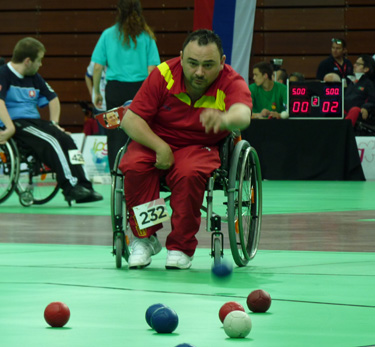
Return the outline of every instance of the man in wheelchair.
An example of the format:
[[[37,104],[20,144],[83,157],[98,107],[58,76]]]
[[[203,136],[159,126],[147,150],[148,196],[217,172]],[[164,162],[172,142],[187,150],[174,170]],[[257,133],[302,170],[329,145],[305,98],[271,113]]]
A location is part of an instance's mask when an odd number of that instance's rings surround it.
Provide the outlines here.
[[[12,135],[17,142],[28,148],[32,148],[40,160],[55,172],[59,186],[62,188],[65,199],[69,202],[74,200],[78,203],[82,203],[103,200],[102,196],[93,190],[91,182],[87,179],[82,166],[82,157],[72,139],[58,124],[60,113],[60,103],[56,94],[38,73],[45,51],[44,45],[36,39],[28,37],[20,40],[15,46],[11,61],[0,68],[0,144],[4,144]],[[50,121],[41,120],[37,107],[42,107],[49,104]]]
[[[198,243],[195,236],[199,229],[201,220],[200,208],[202,204],[207,180],[213,171],[220,166],[218,143],[234,129],[243,129],[250,125],[252,101],[247,83],[225,61],[221,40],[216,34],[208,30],[199,30],[190,34],[185,41],[180,56],[160,64],[145,81],[131,104],[120,125],[132,140],[119,166],[125,177],[125,199],[130,215],[129,222],[135,238],[132,244],[132,252],[128,260],[129,268],[141,268],[151,264],[151,256],[157,254],[161,249],[161,245],[156,236],[156,232],[161,228],[161,224],[140,230],[134,216],[133,207],[159,198],[160,179],[163,175],[171,193],[170,205],[173,211],[171,219],[172,230],[166,241],[167,254],[166,269],[187,269],[191,267],[191,261]]]

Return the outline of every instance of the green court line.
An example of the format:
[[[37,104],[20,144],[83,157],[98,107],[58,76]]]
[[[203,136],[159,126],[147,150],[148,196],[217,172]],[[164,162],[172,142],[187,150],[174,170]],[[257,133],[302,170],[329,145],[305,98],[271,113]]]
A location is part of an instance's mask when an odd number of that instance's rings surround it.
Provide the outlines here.
[[[328,212],[371,210],[375,210],[375,181],[263,181],[263,214],[282,214],[295,213]],[[32,206],[28,208],[23,207],[19,204],[17,195],[14,193],[7,201],[0,205],[0,213],[45,214],[76,215],[85,215],[110,216],[110,185],[96,185],[95,189],[105,196],[103,201],[86,204],[75,204],[70,208],[64,200],[62,194],[58,194],[52,201],[45,205],[39,206]],[[214,191],[214,206],[215,212],[225,215],[225,208],[222,203],[226,200],[222,191]]]

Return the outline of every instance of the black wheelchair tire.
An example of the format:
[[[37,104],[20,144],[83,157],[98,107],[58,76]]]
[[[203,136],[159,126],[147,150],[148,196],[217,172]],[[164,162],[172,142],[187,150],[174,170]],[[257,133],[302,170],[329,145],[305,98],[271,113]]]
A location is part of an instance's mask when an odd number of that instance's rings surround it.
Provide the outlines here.
[[[123,247],[123,238],[119,235],[118,235],[115,240],[115,248],[116,264],[116,268],[121,268],[122,266]]]
[[[241,140],[235,147],[231,160],[228,187],[228,230],[231,250],[234,261],[240,267],[246,266],[251,259],[255,256],[259,241],[261,223],[262,203],[262,197],[261,180],[259,159],[255,151],[247,141]],[[248,214],[243,218],[243,207],[246,209],[248,205]],[[244,220],[251,220],[246,226]],[[246,187],[246,192],[244,193]]]
[[[124,146],[118,153],[115,160],[114,167],[112,174],[111,199],[111,215],[112,219],[113,241],[113,253],[116,254],[116,267],[118,263],[117,257],[116,242],[119,234],[123,234],[122,241],[122,246],[121,255],[127,262],[130,255],[129,245],[130,241],[129,237],[127,233],[131,233],[129,225],[128,216],[128,212],[125,200],[124,191],[124,178],[122,174],[118,168],[122,157],[126,150],[126,146]]]

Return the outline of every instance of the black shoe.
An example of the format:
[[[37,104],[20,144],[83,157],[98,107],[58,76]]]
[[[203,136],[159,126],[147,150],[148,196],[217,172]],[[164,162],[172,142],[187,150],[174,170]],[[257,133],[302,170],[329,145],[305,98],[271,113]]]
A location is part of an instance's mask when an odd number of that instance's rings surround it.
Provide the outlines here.
[[[85,203],[98,201],[103,200],[103,196],[102,195],[98,193],[93,190],[90,190],[90,195],[88,197],[80,199],[76,199],[76,203]]]
[[[92,195],[90,194],[92,194],[90,190],[82,186],[78,185],[77,185],[71,189],[67,192],[63,192],[66,201],[68,202],[69,206],[71,206],[71,201],[73,200],[77,201],[79,200],[86,199]]]

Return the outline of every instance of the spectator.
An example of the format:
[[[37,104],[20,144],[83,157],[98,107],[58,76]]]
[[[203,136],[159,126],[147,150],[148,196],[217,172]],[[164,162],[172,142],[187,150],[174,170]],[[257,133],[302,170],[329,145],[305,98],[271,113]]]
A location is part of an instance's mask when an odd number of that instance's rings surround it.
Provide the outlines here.
[[[286,85],[287,80],[288,76],[286,69],[280,68],[273,74],[273,80]]]
[[[147,24],[143,16],[141,4],[139,0],[119,0],[117,7],[118,12],[116,24],[104,31],[101,36],[93,52],[92,59],[95,62],[93,78],[95,95],[95,107],[100,108],[103,102],[103,96],[100,90],[100,81],[104,67],[107,66],[106,76],[107,82],[105,92],[106,106],[108,110],[120,106],[125,102],[132,99],[150,72],[160,63],[160,59],[153,32]],[[108,139],[108,156],[110,168],[113,168],[114,160],[119,149],[125,144],[127,137],[125,133],[119,129],[106,130]]]
[[[14,49],[11,61],[0,68],[0,125],[6,128],[0,131],[0,143],[4,143],[12,136],[19,142],[28,147],[32,148],[39,158],[56,173],[57,180],[63,191],[65,198],[68,202],[74,200],[78,203],[82,203],[103,200],[102,196],[93,190],[92,185],[86,178],[82,163],[82,158],[72,138],[58,125],[60,114],[60,103],[56,94],[38,73],[45,53],[45,47],[41,42],[30,37],[19,40]],[[37,108],[49,104],[50,121],[41,120]]]
[[[190,34],[184,42],[180,57],[169,60],[159,65],[148,77],[135,97],[122,121],[121,126],[133,140],[123,158],[120,167],[125,176],[126,203],[130,214],[130,225],[135,236],[128,262],[130,268],[145,267],[151,263],[151,256],[161,251],[161,245],[154,234],[161,228],[159,224],[140,231],[133,216],[133,207],[157,199],[159,195],[159,178],[164,175],[172,194],[170,202],[173,213],[171,218],[172,230],[166,241],[167,254],[166,268],[187,269],[191,267],[191,263],[197,244],[196,234],[200,226],[200,211],[208,178],[214,170],[220,166],[218,143],[236,129],[245,129],[251,122],[251,96],[246,82],[226,63],[220,38],[210,30],[199,30]]]
[[[304,82],[305,80],[305,79],[304,75],[298,72],[294,72],[289,75],[289,81],[292,82]]]
[[[253,68],[253,75],[254,83],[249,85],[253,101],[253,113],[252,118],[265,119],[272,118],[281,119],[280,113],[286,110],[287,100],[287,88],[285,85],[278,82],[274,82],[272,79],[273,72],[272,65],[266,62],[257,63]]]
[[[323,79],[324,82],[340,82],[341,80],[340,76],[336,73],[329,73],[325,75]]]
[[[374,116],[375,102],[375,87],[370,78],[374,72],[374,63],[370,55],[360,55],[357,59],[354,65],[355,80],[349,84],[345,91],[344,100],[344,109],[347,114],[345,118],[351,120],[353,126],[355,126],[358,119],[365,121]]]
[[[348,76],[353,75],[353,66],[351,62],[346,58],[347,52],[346,41],[343,39],[338,39],[334,38],[330,41],[332,42],[331,49],[331,54],[328,58],[324,60],[319,64],[316,76],[318,80],[323,80],[324,76],[329,73],[333,72],[338,74],[342,80],[342,78],[347,79]]]
[[[93,115],[95,118],[95,115],[105,112],[107,110],[106,106],[105,97],[106,75],[106,71],[107,67],[105,66],[103,69],[99,85],[100,91],[103,97],[102,104],[97,108],[95,105],[95,94],[93,86],[93,75],[95,62],[91,61],[87,68],[85,76],[85,82],[92,100],[92,104],[94,105]],[[103,127],[101,126],[99,122],[97,122],[98,129],[98,133],[101,135],[105,135],[105,131]]]

